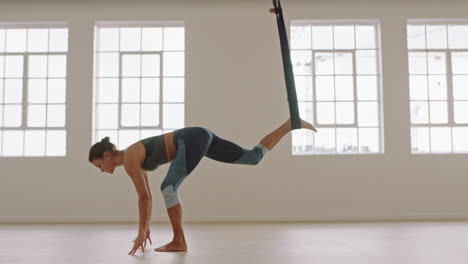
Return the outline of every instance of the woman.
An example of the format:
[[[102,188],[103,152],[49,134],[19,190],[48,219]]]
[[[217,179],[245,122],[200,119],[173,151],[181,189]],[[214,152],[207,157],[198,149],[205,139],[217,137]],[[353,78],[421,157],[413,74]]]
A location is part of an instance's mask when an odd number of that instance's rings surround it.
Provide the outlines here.
[[[259,163],[265,154],[273,148],[285,134],[291,131],[291,121],[287,120],[284,124],[266,136],[252,150],[247,150],[229,141],[222,139],[207,129],[200,127],[188,127],[169,133],[144,139],[133,144],[124,150],[117,150],[107,137],[92,146],[89,153],[89,161],[103,172],[113,173],[116,167],[123,165],[125,170],[132,180],[138,193],[139,219],[139,231],[133,247],[129,254],[134,254],[141,247],[143,253],[147,240],[151,243],[149,223],[151,218],[152,202],[152,194],[147,171],[155,170],[159,165],[171,162],[168,172],[161,185],[163,195],[173,231],[173,241],[154,250],[159,251],[186,251],[187,247],[182,224],[182,208],[178,196],[177,190],[181,183],[193,170],[204,156],[220,162],[255,165]],[[302,127],[308,129],[317,131],[312,125],[302,120]]]

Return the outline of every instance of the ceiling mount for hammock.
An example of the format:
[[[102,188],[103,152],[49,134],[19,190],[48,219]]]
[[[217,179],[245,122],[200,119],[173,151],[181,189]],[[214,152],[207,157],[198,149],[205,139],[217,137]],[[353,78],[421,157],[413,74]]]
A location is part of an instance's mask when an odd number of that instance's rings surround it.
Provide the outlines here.
[[[281,49],[283,64],[286,87],[289,106],[291,119],[291,129],[298,129],[302,128],[301,123],[297,100],[293,70],[291,61],[291,57],[289,47],[286,30],[284,22],[280,0],[273,0],[273,6],[275,7],[270,9],[270,13],[275,13],[276,15],[277,21],[280,40]]]

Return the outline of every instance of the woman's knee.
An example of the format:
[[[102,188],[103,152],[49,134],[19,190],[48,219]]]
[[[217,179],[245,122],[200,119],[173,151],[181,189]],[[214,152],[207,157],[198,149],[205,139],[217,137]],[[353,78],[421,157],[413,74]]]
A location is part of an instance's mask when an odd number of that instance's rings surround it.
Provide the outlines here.
[[[166,208],[169,208],[174,206],[180,203],[180,201],[177,190],[173,185],[170,185],[163,187],[163,185],[161,185],[161,192],[162,192],[165,203]]]

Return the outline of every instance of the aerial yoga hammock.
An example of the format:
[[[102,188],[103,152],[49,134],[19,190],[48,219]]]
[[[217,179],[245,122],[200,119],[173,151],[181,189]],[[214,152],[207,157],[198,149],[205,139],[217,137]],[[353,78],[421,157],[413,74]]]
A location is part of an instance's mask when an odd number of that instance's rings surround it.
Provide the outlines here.
[[[286,86],[288,100],[291,119],[291,129],[298,129],[302,128],[301,123],[300,115],[299,114],[297,98],[291,58],[285,26],[282,11],[280,0],[272,0],[273,2],[274,8],[270,9],[270,13],[275,13],[276,15],[277,21],[280,40],[281,49],[283,64]]]

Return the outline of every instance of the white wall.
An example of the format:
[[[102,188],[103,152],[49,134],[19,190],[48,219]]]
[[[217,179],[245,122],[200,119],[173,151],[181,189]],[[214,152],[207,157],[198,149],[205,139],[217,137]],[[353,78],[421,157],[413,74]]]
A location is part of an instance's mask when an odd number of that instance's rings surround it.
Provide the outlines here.
[[[195,4],[185,0],[176,4],[139,1],[128,4],[123,1],[103,1],[97,3],[72,1],[67,3],[35,1],[0,2],[0,21],[69,21],[68,90],[67,98],[68,154],[66,158],[0,158],[0,222],[17,221],[132,221],[138,218],[136,194],[130,180],[120,168],[113,176],[103,175],[86,161],[91,142],[93,35],[94,21],[154,21],[183,20],[186,26],[186,125],[199,125],[208,127],[219,135],[247,147],[255,145],[263,135],[282,123],[288,117],[288,112],[275,18],[268,11],[272,1],[211,1]],[[291,136],[286,136],[259,166],[251,167],[221,164],[207,159],[190,175],[181,187],[186,220],[361,220],[384,219],[451,219],[468,218],[468,155],[410,155],[410,143],[407,62],[405,26],[408,18],[468,18],[468,3],[461,1],[447,3],[443,0],[426,2],[357,1],[358,5],[343,1],[336,2],[284,1],[286,19],[381,19],[384,97],[385,155],[315,156],[291,156]],[[167,170],[167,165],[150,174],[154,196],[153,220],[166,220],[159,185]]]

